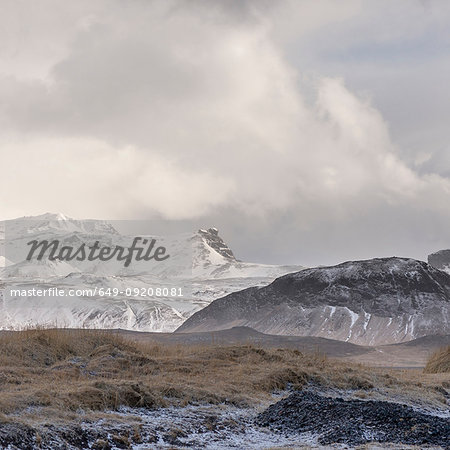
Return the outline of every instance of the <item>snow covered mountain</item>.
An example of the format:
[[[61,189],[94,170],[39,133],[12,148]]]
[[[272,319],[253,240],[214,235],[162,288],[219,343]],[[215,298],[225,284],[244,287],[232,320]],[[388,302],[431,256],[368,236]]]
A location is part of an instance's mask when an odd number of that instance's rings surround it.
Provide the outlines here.
[[[437,252],[433,253],[428,256],[428,263],[432,266],[438,269],[445,271],[450,274],[450,250],[442,250]]]
[[[173,331],[188,317],[217,298],[232,292],[251,286],[264,286],[280,275],[301,270],[301,266],[280,266],[255,264],[238,261],[215,228],[192,233],[164,236],[138,235],[143,238],[154,239],[166,248],[171,256],[167,260],[155,263],[133,261],[129,267],[124,267],[123,262],[115,260],[105,261],[68,261],[43,259],[39,261],[34,257],[28,262],[29,242],[35,239],[40,241],[57,239],[62,245],[76,248],[83,244],[91,245],[97,241],[104,245],[129,247],[134,237],[120,234],[111,223],[95,220],[75,220],[60,214],[46,214],[39,216],[3,221],[0,242],[0,329],[15,329],[36,325],[53,325],[73,327],[120,328],[144,331]],[[46,290],[43,295],[30,294],[32,288]],[[59,295],[56,290],[64,290],[64,295]]]
[[[253,287],[229,295],[215,301],[189,318],[177,331],[181,332],[208,331],[226,329],[236,326],[247,326],[264,333],[285,335],[318,336],[365,345],[375,345],[401,342],[432,334],[450,334],[450,275],[421,261],[399,258],[384,258],[364,261],[347,262],[337,266],[308,269],[280,277],[266,287]]]

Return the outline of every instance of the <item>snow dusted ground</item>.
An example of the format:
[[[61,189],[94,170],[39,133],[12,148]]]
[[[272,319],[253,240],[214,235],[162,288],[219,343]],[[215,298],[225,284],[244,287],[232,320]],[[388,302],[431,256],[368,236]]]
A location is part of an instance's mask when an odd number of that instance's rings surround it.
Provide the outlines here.
[[[317,438],[310,433],[303,433],[302,435],[290,436],[280,434],[254,424],[254,418],[257,413],[255,409],[241,409],[227,406],[190,406],[182,408],[168,408],[158,411],[142,411],[137,413],[142,425],[142,436],[154,441],[154,447],[162,449],[171,448],[175,445],[187,448],[198,448],[224,450],[233,448],[238,449],[258,449],[304,445],[317,445]],[[125,409],[119,412],[127,417],[131,414],[135,416],[137,412]],[[133,448],[137,450],[148,448],[148,444],[138,444]]]
[[[102,413],[102,418],[96,420],[86,419],[76,423],[61,421],[48,422],[40,421],[32,426],[19,425],[20,421],[0,425],[0,444],[4,449],[29,448],[53,449],[60,448],[71,450],[82,448],[107,448],[111,450],[130,448],[134,450],[155,449],[183,449],[187,448],[216,450],[237,449],[252,449],[256,450],[280,448],[324,448],[317,444],[317,437],[311,433],[293,434],[285,435],[255,424],[254,420],[258,411],[251,409],[239,409],[220,406],[199,406],[175,407],[153,410],[123,408],[118,411]],[[342,444],[326,448],[348,448]],[[40,436],[39,446],[36,442],[36,435]],[[39,410],[29,412],[39,416]]]
[[[183,449],[187,448],[216,450],[237,449],[298,449],[303,448],[332,449],[348,449],[357,447],[344,442],[353,440],[353,434],[348,429],[348,423],[339,424],[341,407],[346,408],[350,405],[356,409],[353,418],[362,426],[368,421],[368,431],[360,443],[364,449],[384,449],[388,448],[417,449],[414,445],[383,443],[369,443],[372,435],[380,438],[382,434],[371,428],[370,421],[379,417],[377,407],[384,408],[386,415],[392,407],[392,419],[382,423],[386,428],[409,427],[402,420],[396,421],[394,411],[406,411],[412,417],[417,429],[421,430],[421,421],[434,421],[441,427],[449,427],[449,414],[431,407],[426,410],[416,407],[412,413],[399,398],[399,404],[393,398],[388,404],[383,396],[377,401],[371,399],[355,401],[352,393],[340,390],[325,392],[312,388],[304,392],[281,392],[274,395],[271,403],[257,407],[240,408],[228,405],[191,405],[183,407],[169,407],[152,410],[141,408],[121,408],[117,411],[102,412],[99,417],[84,416],[83,411],[78,411],[79,419],[73,422],[65,420],[50,420],[40,416],[39,408],[31,408],[14,421],[14,415],[10,416],[10,421],[4,424],[0,423],[0,445],[7,449],[26,448],[56,449],[63,448],[70,450],[79,448],[112,449],[131,448],[135,450],[154,449]],[[325,423],[320,424],[320,408],[317,412],[317,431],[314,426],[313,410],[309,419],[309,431],[303,432],[288,426],[296,416],[296,411],[284,410],[282,405],[294,396],[317,397],[317,402],[330,402],[328,415],[332,414],[335,424],[327,431],[335,434],[338,441],[342,438],[341,443],[329,443],[323,445]],[[371,417],[359,416],[357,409],[364,411],[372,404],[375,408]],[[274,415],[269,426],[258,424],[263,418],[267,419],[277,408],[281,411]],[[426,432],[417,436],[418,441],[428,442],[428,436]],[[431,449],[442,449],[446,446],[430,445],[432,440],[425,447]],[[446,437],[435,434],[434,438],[444,442]],[[32,416],[31,425],[20,424]],[[39,435],[39,444],[35,441]]]
[[[0,424],[0,443],[5,449],[26,448],[56,449],[63,448],[70,450],[81,448],[107,448],[113,450],[124,448],[131,448],[135,450],[154,449],[182,449],[186,448],[219,450],[240,449],[299,448],[299,446],[317,447],[317,439],[310,432],[299,435],[284,435],[256,425],[254,421],[257,411],[253,409],[243,409],[221,406],[189,406],[187,407],[175,407],[153,410],[123,408],[118,411],[102,413],[102,418],[96,420],[86,419],[75,423],[60,421],[52,422],[40,421],[31,427],[19,425],[21,419],[16,423]],[[40,436],[39,446],[36,442],[36,435]],[[39,416],[39,410],[29,412]],[[334,448],[346,448],[340,444]]]

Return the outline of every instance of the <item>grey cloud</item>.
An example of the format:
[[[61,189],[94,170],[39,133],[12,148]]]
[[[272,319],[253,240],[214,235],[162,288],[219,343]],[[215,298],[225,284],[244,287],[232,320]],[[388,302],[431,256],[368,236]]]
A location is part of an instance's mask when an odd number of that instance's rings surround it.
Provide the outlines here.
[[[448,231],[450,188],[445,147],[433,141],[433,135],[446,140],[443,99],[450,92],[446,86],[428,86],[421,77],[442,79],[448,63],[439,56],[428,70],[418,67],[416,76],[404,77],[415,66],[394,61],[385,49],[417,39],[436,22],[438,33],[446,23],[447,6],[437,19],[432,10],[418,32],[414,27],[422,17],[419,9],[406,7],[406,2],[375,4],[350,0],[337,7],[335,2],[282,2],[274,8],[271,2],[209,2],[174,1],[85,3],[69,15],[75,24],[65,33],[55,27],[55,39],[61,38],[61,47],[40,66],[48,68],[46,76],[26,76],[16,66],[0,75],[0,154],[9,171],[4,176],[12,206],[4,209],[5,216],[39,213],[43,210],[59,210],[69,215],[112,218],[161,217],[184,221],[183,226],[211,224],[219,226],[241,257],[278,262],[323,263],[389,252],[417,256],[450,240]],[[380,46],[380,58],[359,57],[354,48],[369,49]],[[433,109],[442,122],[436,129],[422,108]],[[413,23],[402,24],[397,15],[404,12]],[[419,89],[428,89],[428,102]],[[398,108],[395,93],[403,97]],[[378,25],[385,18],[380,35]]]

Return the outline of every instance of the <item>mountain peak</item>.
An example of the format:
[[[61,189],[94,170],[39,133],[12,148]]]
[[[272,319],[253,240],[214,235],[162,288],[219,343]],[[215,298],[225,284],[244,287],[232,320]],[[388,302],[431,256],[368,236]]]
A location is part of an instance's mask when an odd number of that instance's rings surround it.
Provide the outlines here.
[[[210,247],[219,254],[225,258],[230,260],[235,261],[236,259],[232,251],[224,241],[219,235],[218,229],[214,227],[206,229],[199,229],[198,233],[204,241]]]
[[[10,236],[18,237],[45,232],[69,232],[92,233],[96,232],[118,234],[111,223],[103,220],[79,220],[69,217],[62,213],[52,213],[48,212],[43,214],[34,216],[27,216],[16,219],[4,220],[3,225],[6,233]]]
[[[39,219],[56,220],[61,221],[74,220],[62,213],[50,213],[48,212],[44,214],[33,218],[34,219]]]
[[[405,276],[411,279],[416,278],[427,272],[432,272],[436,269],[425,262],[405,257],[384,257],[365,260],[353,261],[349,261],[333,266],[321,266],[320,270],[314,269],[306,269],[310,272],[300,272],[295,276],[300,277],[304,277],[306,273],[310,273],[325,280],[330,283],[334,283],[344,278],[349,279],[372,279],[381,275],[382,280],[386,276]]]
[[[31,220],[36,221],[40,220],[57,221],[65,221],[74,220],[68,216],[60,212],[58,213],[47,212],[45,213],[32,216],[26,216],[13,220]]]

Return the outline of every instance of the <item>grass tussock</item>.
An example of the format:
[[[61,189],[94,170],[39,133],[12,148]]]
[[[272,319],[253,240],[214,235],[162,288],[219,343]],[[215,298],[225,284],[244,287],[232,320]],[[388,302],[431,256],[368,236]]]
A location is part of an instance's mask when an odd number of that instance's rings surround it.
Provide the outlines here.
[[[429,359],[424,369],[424,373],[450,373],[450,346],[442,348],[434,353]]]
[[[91,411],[116,410],[122,406],[154,408],[170,405],[183,405],[199,403],[225,403],[243,406],[254,404],[268,398],[273,391],[291,387],[300,388],[310,382],[323,386],[357,390],[364,396],[364,392],[376,387],[408,392],[419,391],[425,392],[429,387],[415,381],[407,381],[367,367],[330,360],[320,354],[307,354],[291,349],[264,349],[249,345],[212,346],[166,345],[152,342],[140,343],[128,340],[113,332],[96,330],[37,329],[0,334],[0,417],[32,407],[74,414],[81,409]],[[434,395],[441,395],[433,390]]]

